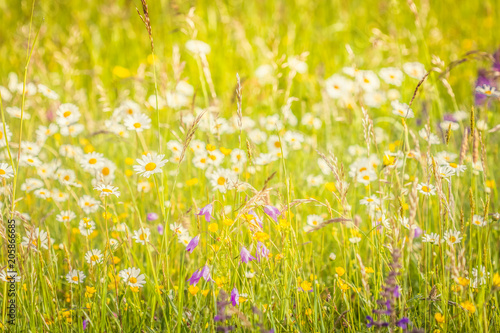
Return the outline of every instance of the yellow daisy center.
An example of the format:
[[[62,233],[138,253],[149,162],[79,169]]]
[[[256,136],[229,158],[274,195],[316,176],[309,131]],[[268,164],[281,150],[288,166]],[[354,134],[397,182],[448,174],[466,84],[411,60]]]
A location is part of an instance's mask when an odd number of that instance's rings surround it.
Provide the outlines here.
[[[141,127],[141,123],[135,123],[132,125],[136,128],[140,128]]]
[[[145,169],[147,171],[152,171],[156,169],[156,164],[152,162],[148,162],[150,163],[146,164]]]
[[[226,183],[226,179],[223,177],[219,177],[217,181],[218,185],[222,185],[221,186],[225,184]]]
[[[97,159],[93,158],[92,157],[89,161],[89,164],[96,164],[97,163]]]
[[[66,119],[68,117],[73,113],[71,111],[65,111],[63,114],[63,115]]]
[[[130,277],[129,280],[129,282],[134,284],[137,283],[137,278],[134,277]]]

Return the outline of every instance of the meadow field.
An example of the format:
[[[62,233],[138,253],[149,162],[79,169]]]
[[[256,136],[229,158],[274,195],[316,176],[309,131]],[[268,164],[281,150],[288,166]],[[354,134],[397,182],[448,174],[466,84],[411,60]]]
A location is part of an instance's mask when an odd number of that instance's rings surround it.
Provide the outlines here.
[[[500,332],[500,198],[500,1],[360,0],[179,1],[155,0],[0,0],[0,114],[0,196],[1,226],[0,277],[1,331],[13,332]]]

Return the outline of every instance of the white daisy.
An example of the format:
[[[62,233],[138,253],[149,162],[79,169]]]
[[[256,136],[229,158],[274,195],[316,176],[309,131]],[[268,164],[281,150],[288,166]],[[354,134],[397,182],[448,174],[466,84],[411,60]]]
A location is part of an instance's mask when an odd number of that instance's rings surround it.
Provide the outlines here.
[[[94,152],[93,152],[85,154],[81,159],[80,162],[81,167],[86,171],[93,171],[101,168],[104,158],[102,153]]]
[[[399,101],[392,101],[390,105],[394,108],[393,109],[392,113],[398,116],[408,118],[414,118],[414,114],[412,110],[408,105],[404,103],[400,103]]]
[[[444,241],[445,241],[451,246],[455,244],[457,244],[461,242],[462,238],[460,235],[460,231],[454,230],[449,230],[444,232]]]
[[[169,160],[164,159],[165,155],[159,155],[156,153],[148,153],[147,155],[143,155],[141,159],[135,159],[140,164],[133,167],[136,172],[144,177],[148,178],[152,175],[156,173],[162,173],[161,169]]]
[[[92,266],[96,264],[99,264],[103,262],[104,256],[101,251],[102,250],[96,249],[92,249],[85,254],[85,260]]]
[[[100,202],[92,197],[88,195],[84,195],[78,200],[78,204],[86,214],[90,214],[96,212],[99,208],[99,206]]]
[[[389,67],[385,68],[382,68],[379,72],[380,77],[387,83],[390,84],[397,86],[401,86],[403,79],[403,73],[400,69],[393,67]]]
[[[48,241],[47,232],[38,228],[36,228],[28,232],[27,236],[23,236],[23,240],[21,244],[22,246],[35,249],[36,250],[40,248],[48,249]]]
[[[8,179],[14,176],[14,172],[11,166],[10,166],[6,163],[0,163],[0,178]]]
[[[66,211],[62,211],[56,216],[56,220],[59,222],[69,222],[76,218],[76,214],[73,211],[69,210],[64,210]]]
[[[59,95],[51,89],[46,86],[42,84],[38,84],[38,91],[43,95],[48,98],[53,100],[57,100],[59,99]]]
[[[10,143],[12,136],[12,134],[9,128],[9,125],[2,122],[0,122],[0,147],[5,147],[6,145],[6,141],[9,141]],[[5,127],[5,133],[4,130],[4,125]]]
[[[152,128],[151,127],[151,120],[147,115],[140,113],[141,114],[136,114],[128,116],[125,118],[124,123],[125,127],[129,130],[135,131],[138,132],[142,132],[146,129]]]
[[[431,196],[436,194],[436,190],[434,186],[430,184],[425,183],[421,183],[417,185],[417,190],[421,193],[428,196]]]
[[[97,190],[101,192],[100,196],[105,196],[114,195],[117,197],[121,196],[120,195],[120,192],[118,191],[118,187],[117,187],[110,185],[101,184],[95,187],[94,186],[94,190]]]
[[[82,235],[87,237],[92,234],[92,233],[96,228],[95,222],[92,221],[88,219],[82,219],[81,221],[80,219],[79,228],[80,232]]]
[[[65,104],[61,104],[56,112],[56,122],[61,126],[65,126],[65,127],[77,122],[80,119],[81,115],[77,106],[71,103],[63,103]]]
[[[36,178],[28,178],[21,186],[21,190],[23,191],[30,192],[39,188],[43,187],[44,183],[40,180]]]
[[[134,239],[135,239],[136,243],[139,243],[144,245],[149,242],[149,238],[151,233],[149,228],[145,228],[143,229],[135,230],[134,232],[134,236],[131,237]]]
[[[219,192],[224,193],[229,189],[234,187],[237,181],[237,176],[232,170],[220,168],[214,171],[210,176],[210,180],[212,187],[213,185],[214,190],[218,190]]]
[[[83,272],[75,269],[73,269],[66,275],[66,279],[68,283],[73,284],[78,284],[83,283],[84,280],[86,276],[85,275]]]
[[[485,220],[483,216],[478,215],[474,215],[472,220],[472,224],[479,227],[483,227],[487,225],[487,220]]]
[[[140,274],[140,269],[133,267],[120,271],[118,275],[122,278],[125,283],[131,287],[142,287],[146,283],[144,274]]]
[[[403,69],[406,74],[411,77],[420,80],[423,78],[426,73],[425,67],[422,63],[416,62],[409,62],[404,64],[403,65]]]

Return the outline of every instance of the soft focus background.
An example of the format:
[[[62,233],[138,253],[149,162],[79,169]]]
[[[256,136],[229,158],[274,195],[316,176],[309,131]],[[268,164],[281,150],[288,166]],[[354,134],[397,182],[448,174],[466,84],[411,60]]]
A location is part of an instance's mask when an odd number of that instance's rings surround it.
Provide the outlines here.
[[[499,201],[500,93],[500,1],[472,1],[148,1],[154,56],[148,30],[135,8],[145,17],[141,1],[10,1],[0,0],[0,92],[2,96],[2,125],[0,129],[0,168],[2,217],[0,267],[1,328],[16,330],[7,324],[8,257],[6,219],[17,219],[17,332],[303,332],[499,332]]]
[[[353,62],[360,68],[400,65],[408,61],[419,61],[429,65],[433,54],[447,63],[460,58],[468,51],[479,50],[492,53],[499,45],[499,3],[494,1],[462,1],[416,2],[417,12],[413,12],[406,1],[227,1],[189,2],[153,1],[149,7],[162,86],[167,86],[172,75],[172,47],[177,44],[181,46],[182,60],[187,62],[184,74],[195,87],[199,87],[197,66],[194,58],[185,56],[187,51],[182,47],[188,39],[198,39],[209,43],[212,50],[208,57],[216,91],[224,102],[233,92],[236,71],[243,78],[250,76],[259,65],[280,59],[284,55],[297,55],[309,51],[307,61],[309,71],[294,88],[293,96],[317,98],[318,78],[325,78]],[[40,29],[38,45],[35,49],[30,74],[53,82],[57,73],[58,80],[77,89],[84,88],[90,102],[95,101],[95,89],[92,84],[97,77],[105,86],[119,90],[127,88],[127,83],[110,74],[115,66],[124,66],[134,75],[150,53],[147,33],[135,10],[142,7],[140,1],[55,1],[45,2],[35,3],[33,31]],[[25,59],[32,3],[28,1],[2,3],[3,16],[0,33],[2,61],[0,69],[5,74],[11,71],[21,74]],[[469,92],[477,63],[465,65],[450,81],[457,93]],[[345,48],[349,44],[356,58],[351,60]],[[247,98],[255,98],[253,94],[247,94]]]

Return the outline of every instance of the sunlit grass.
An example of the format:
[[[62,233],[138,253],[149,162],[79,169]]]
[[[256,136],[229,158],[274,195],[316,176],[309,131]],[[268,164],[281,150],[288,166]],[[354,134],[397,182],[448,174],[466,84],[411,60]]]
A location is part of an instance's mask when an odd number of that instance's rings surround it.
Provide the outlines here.
[[[1,275],[2,329],[23,332],[209,332],[221,331],[342,332],[499,332],[498,291],[500,287],[498,206],[499,118],[499,6],[498,2],[320,1],[151,2],[107,1],[26,2],[2,4],[0,82],[1,105],[0,156],[2,234]],[[8,325],[8,219],[16,219],[16,326]]]

